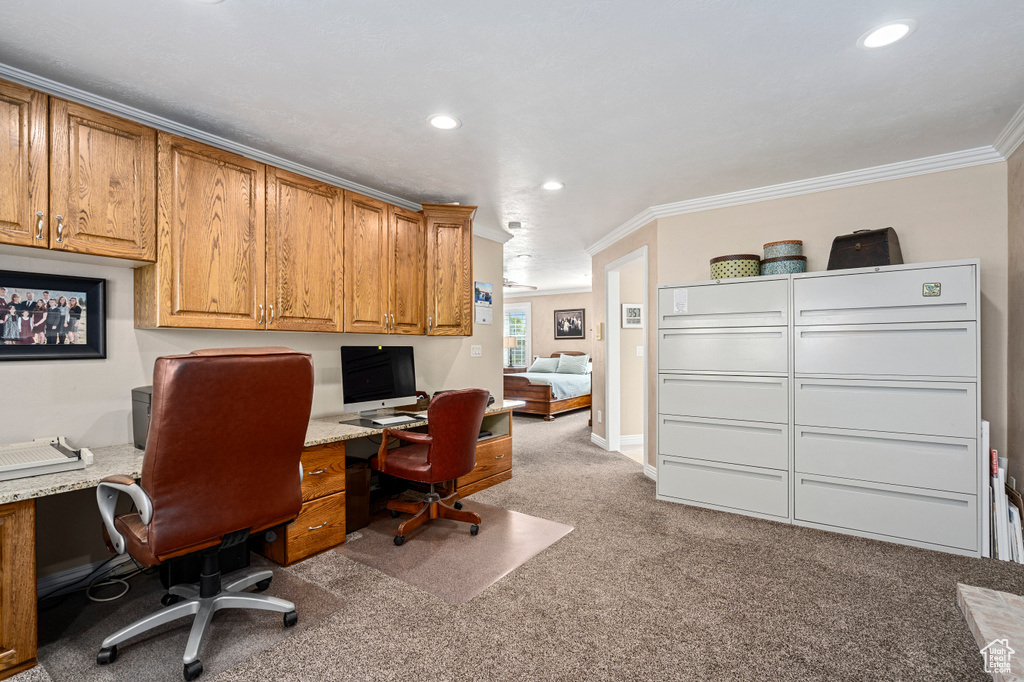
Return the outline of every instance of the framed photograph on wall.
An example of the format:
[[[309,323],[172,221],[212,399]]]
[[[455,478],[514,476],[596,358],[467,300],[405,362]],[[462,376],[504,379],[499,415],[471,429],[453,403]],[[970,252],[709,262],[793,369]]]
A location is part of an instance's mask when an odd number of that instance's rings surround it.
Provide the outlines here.
[[[581,339],[585,338],[585,309],[554,310],[554,339],[558,340]]]
[[[106,358],[106,339],[105,280],[0,270],[0,360],[45,360]]]
[[[625,329],[632,328],[643,328],[643,304],[629,303],[622,303],[622,317],[621,328]]]

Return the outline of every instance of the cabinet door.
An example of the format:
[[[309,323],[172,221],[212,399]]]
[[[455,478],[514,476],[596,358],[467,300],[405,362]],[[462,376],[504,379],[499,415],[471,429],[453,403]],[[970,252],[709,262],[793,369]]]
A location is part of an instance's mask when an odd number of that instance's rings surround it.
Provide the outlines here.
[[[49,236],[45,227],[48,198],[47,135],[47,96],[22,86],[0,81],[0,243],[47,248],[49,244]]]
[[[345,245],[344,266],[345,288],[345,332],[386,333],[387,329],[385,322],[389,310],[390,272],[388,206],[383,202],[356,194],[345,192]]]
[[[269,329],[338,332],[343,330],[342,261],[343,190],[287,171],[267,167],[267,325]]]
[[[160,326],[242,329],[257,329],[265,326],[265,167],[260,163],[192,141],[162,133],[159,137],[159,216],[160,266],[159,305],[164,308]]]
[[[389,312],[392,333],[422,335],[426,330],[425,300],[426,244],[423,215],[392,206],[390,215],[391,233],[390,255],[392,267],[391,290]]]
[[[476,207],[451,205],[425,204],[423,208],[427,221],[427,297],[428,335],[468,336],[472,334],[472,217]]]
[[[26,500],[0,506],[0,678],[5,678],[20,670],[34,666],[37,650],[37,622],[35,544],[35,500]]]
[[[51,179],[50,198],[50,248],[97,255],[152,261],[156,259],[155,227],[156,131],[151,128],[56,98],[50,98]]]

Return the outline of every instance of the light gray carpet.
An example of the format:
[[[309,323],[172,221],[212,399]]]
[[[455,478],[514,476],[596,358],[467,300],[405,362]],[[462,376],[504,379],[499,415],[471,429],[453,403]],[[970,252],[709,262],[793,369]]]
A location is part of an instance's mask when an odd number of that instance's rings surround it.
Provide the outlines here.
[[[531,680],[987,680],[979,653],[955,603],[956,582],[1024,594],[1024,566],[961,557],[656,501],[653,484],[635,462],[591,445],[585,412],[546,422],[526,417],[515,419],[514,478],[470,499],[575,526],[575,530],[465,604],[452,604],[334,552],[324,553],[287,570],[340,597],[341,608],[328,618],[208,680]]]

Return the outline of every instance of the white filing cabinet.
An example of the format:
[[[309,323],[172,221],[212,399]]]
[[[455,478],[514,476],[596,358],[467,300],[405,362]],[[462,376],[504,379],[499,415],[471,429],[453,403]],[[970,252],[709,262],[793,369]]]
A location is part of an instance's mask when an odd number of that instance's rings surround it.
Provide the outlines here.
[[[984,453],[979,452],[980,382],[979,261],[968,260],[662,286],[659,291],[658,498],[962,554],[980,554],[980,488],[984,483]]]

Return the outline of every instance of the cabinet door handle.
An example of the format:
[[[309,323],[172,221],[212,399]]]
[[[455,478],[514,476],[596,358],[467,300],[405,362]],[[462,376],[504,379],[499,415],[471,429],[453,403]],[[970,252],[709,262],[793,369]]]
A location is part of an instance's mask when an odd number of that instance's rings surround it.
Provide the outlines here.
[[[258,324],[262,325],[264,321],[264,308],[263,304],[259,304],[258,306],[259,310],[259,317]]]
[[[268,326],[273,324],[274,320],[274,307],[273,305],[269,305],[270,318],[269,319]]]
[[[325,473],[328,470],[325,468],[321,468],[321,469],[315,471],[311,471],[307,474],[311,476],[313,475],[317,475]]]
[[[432,328],[432,317],[428,317],[428,330],[429,332]]]
[[[327,521],[317,526],[311,526],[307,529],[311,531],[316,530],[322,528],[327,525]]]
[[[37,225],[36,227],[37,231],[36,235],[36,239],[43,239],[44,221],[44,214],[40,211],[36,211],[37,221]]]
[[[64,242],[62,237],[64,229],[63,218],[60,214],[56,216],[57,224],[57,237],[56,242],[60,243]]]
[[[390,314],[391,322],[391,330],[393,331],[395,328],[394,314]]]

